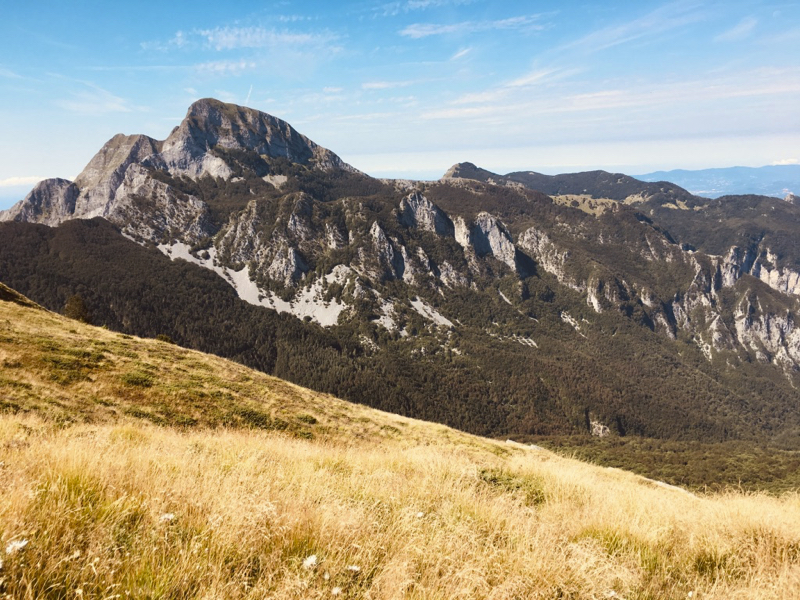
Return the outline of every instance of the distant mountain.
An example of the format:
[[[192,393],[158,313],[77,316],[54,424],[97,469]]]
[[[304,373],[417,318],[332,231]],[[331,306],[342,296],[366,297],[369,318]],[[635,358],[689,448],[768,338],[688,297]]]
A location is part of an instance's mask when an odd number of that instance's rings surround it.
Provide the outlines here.
[[[694,440],[769,439],[800,447],[800,325],[800,206],[763,195],[708,200],[671,183],[649,183],[604,171],[548,176],[529,171],[499,175],[465,162],[453,166],[439,182],[378,180],[368,177],[275,117],[207,98],[192,105],[183,121],[164,142],[141,136],[113,137],[74,182],[54,179],[42,182],[21,202],[0,217],[0,280],[50,309],[61,310],[72,295],[80,294],[95,322],[123,332],[151,336],[164,334],[181,344],[228,357],[313,388],[394,412],[435,420],[477,433],[497,435],[588,432]]]
[[[698,170],[681,170],[661,171],[633,176],[645,182],[670,182],[688,190],[693,194],[709,198],[717,198],[724,195],[745,195],[752,194],[783,198],[790,194],[800,195],[800,165],[776,165],[757,168],[743,167],[722,168]]]

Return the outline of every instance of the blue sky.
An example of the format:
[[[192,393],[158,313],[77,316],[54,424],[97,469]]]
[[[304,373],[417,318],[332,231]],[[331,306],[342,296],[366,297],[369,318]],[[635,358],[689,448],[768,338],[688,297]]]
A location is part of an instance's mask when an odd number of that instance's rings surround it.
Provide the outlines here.
[[[493,171],[532,170],[551,173],[599,168],[636,174],[658,169],[748,166],[798,162],[800,153],[800,3],[744,1],[608,2],[502,2],[483,0],[357,0],[349,2],[202,2],[189,2],[79,2],[4,2],[0,27],[0,209],[23,197],[39,177],[74,178],[105,142],[116,133],[143,133],[162,140],[179,123],[191,101],[209,96],[263,110],[290,122],[295,128],[365,172],[376,176],[437,178],[455,162],[470,161]]]

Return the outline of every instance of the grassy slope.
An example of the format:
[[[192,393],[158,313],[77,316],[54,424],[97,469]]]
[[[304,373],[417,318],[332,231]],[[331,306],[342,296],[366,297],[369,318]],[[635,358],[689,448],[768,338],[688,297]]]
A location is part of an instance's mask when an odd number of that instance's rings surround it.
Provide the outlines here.
[[[0,394],[6,414],[0,417],[0,592],[15,598],[264,598],[370,597],[375,598],[687,598],[796,598],[800,590],[800,500],[796,494],[773,497],[733,493],[700,497],[617,470],[594,467],[535,448],[493,441],[354,405],[286,383],[223,360],[156,341],[133,338],[94,328],[10,300],[12,293],[0,288]],[[303,565],[314,554],[317,566]],[[15,552],[14,541],[29,543]]]

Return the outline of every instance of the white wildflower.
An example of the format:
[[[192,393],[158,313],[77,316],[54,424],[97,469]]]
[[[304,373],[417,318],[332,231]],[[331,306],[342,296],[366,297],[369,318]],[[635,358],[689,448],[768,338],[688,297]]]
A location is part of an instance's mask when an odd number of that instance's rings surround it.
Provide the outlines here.
[[[6,550],[6,554],[10,556],[22,550],[27,546],[29,542],[26,538],[22,540],[18,540],[12,541],[7,545]]]
[[[342,588],[337,586],[332,589],[331,592],[332,595],[337,596],[341,594],[342,592]]]
[[[173,513],[165,513],[160,516],[159,521],[162,522],[170,522],[174,520],[175,518],[175,514]]]
[[[309,555],[304,561],[302,566],[306,569],[312,569],[316,567],[318,563],[317,555]]]
[[[347,570],[352,572],[355,573],[359,573],[360,571],[361,570],[359,566],[353,565],[351,565],[347,567]]]
[[[692,598],[693,596],[693,591],[689,591],[687,595],[688,598]]]
[[[423,518],[425,515],[425,513],[421,511],[416,514],[417,519],[418,518]]]
[[[326,582],[327,581],[330,579],[330,575],[328,571],[325,571],[324,576],[323,574],[323,578]]]

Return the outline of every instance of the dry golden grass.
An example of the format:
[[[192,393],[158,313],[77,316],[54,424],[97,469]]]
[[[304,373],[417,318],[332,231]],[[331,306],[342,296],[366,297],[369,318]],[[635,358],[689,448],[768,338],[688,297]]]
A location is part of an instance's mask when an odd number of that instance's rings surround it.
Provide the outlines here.
[[[617,470],[599,468],[533,448],[478,438],[435,425],[383,413],[310,392],[218,359],[156,342],[129,338],[67,321],[55,315],[0,301],[0,364],[25,364],[3,368],[0,396],[17,406],[17,413],[0,416],[0,592],[14,598],[652,598],[787,599],[800,597],[800,497],[732,493],[700,497]],[[64,357],[64,339],[77,351],[103,342],[101,367],[86,368],[86,379],[58,378],[36,352]],[[181,382],[198,382],[211,397],[199,399],[199,410],[179,393]],[[147,364],[159,374],[146,385],[119,383],[124,373],[148,372]],[[34,350],[42,337],[51,340],[50,350]],[[176,399],[172,414],[158,407]],[[214,399],[219,390],[231,395]]]

